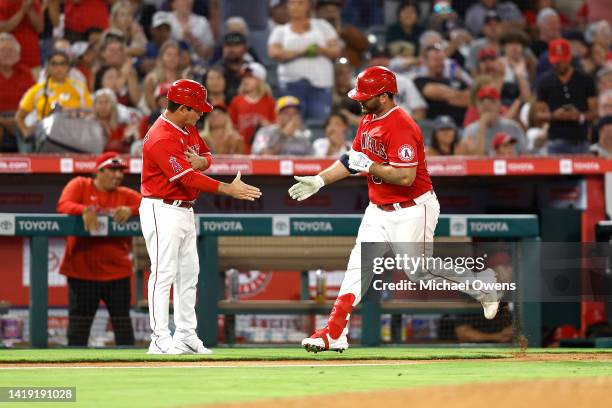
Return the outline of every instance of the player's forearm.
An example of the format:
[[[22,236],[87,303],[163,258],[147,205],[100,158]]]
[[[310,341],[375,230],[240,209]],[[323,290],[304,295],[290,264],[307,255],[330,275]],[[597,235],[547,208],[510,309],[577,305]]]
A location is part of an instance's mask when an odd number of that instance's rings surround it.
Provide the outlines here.
[[[213,192],[211,193],[221,192],[219,189],[222,183],[205,175],[192,171],[177,179],[180,183],[188,187],[195,188],[203,192]]]
[[[326,185],[334,183],[347,177],[351,174],[350,173],[343,164],[336,160],[331,166],[317,174],[322,177]]]
[[[408,168],[398,168],[378,163],[374,163],[370,166],[369,173],[372,175],[377,177],[390,184],[409,186],[414,182],[416,175],[416,166]]]
[[[57,205],[57,212],[59,213],[71,215],[81,215],[88,206],[78,202],[70,201],[66,199],[60,198],[60,199]]]

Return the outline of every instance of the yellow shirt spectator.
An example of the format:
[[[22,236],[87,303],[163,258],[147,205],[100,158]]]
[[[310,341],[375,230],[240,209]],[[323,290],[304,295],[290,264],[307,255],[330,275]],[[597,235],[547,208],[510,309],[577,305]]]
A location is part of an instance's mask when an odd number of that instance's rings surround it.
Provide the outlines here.
[[[19,108],[29,113],[36,109],[38,118],[41,119],[50,114],[52,108],[56,103],[65,109],[89,109],[92,105],[92,99],[85,84],[77,80],[71,78],[67,78],[62,82],[56,82],[52,79],[48,79],[47,92],[48,98],[45,98],[45,82],[41,82],[34,85],[25,93],[20,102]]]

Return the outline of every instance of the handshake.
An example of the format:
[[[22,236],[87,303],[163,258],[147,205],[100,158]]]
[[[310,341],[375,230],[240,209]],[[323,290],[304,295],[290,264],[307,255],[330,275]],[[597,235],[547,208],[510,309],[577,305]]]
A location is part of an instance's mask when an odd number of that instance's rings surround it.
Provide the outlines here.
[[[320,175],[315,176],[294,176],[295,180],[299,182],[295,184],[288,190],[288,192],[291,198],[298,201],[302,201],[317,193],[326,183]],[[349,158],[348,163],[350,169],[360,172],[368,172],[373,162],[367,155],[361,152],[356,152],[351,150],[348,154]]]

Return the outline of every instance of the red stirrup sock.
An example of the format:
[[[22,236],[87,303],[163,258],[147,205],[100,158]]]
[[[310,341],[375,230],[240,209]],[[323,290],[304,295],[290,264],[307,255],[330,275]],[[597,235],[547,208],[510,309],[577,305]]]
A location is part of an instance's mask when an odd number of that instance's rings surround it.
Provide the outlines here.
[[[337,298],[332,309],[327,325],[329,329],[329,336],[336,340],[342,333],[347,323],[347,318],[353,309],[353,303],[356,297],[353,293],[347,293]]]

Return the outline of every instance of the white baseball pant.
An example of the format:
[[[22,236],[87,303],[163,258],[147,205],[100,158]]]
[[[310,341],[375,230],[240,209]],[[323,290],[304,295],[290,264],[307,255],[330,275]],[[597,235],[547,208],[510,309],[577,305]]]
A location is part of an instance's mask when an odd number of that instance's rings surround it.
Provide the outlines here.
[[[342,282],[338,297],[348,293],[355,294],[354,307],[361,301],[362,289],[361,271],[362,251],[361,242],[410,243],[427,243],[427,253],[433,249],[434,233],[440,212],[440,206],[434,192],[428,192],[415,199],[416,205],[389,212],[380,209],[372,203],[367,207],[359,229],[355,245],[352,250],[348,263],[347,270]],[[475,277],[474,273],[468,270],[459,276],[451,270],[420,270],[413,274],[406,274],[411,281],[425,280],[447,280],[459,283],[469,280],[473,281]],[[469,289],[463,292],[480,301],[487,293]],[[402,247],[396,248],[391,244],[391,250],[395,253],[405,254]],[[481,272],[479,279],[483,279],[485,272]],[[376,256],[383,256],[382,252]]]
[[[197,322],[195,310],[199,263],[194,214],[193,210],[170,205],[158,199],[143,198],[140,207],[141,226],[151,262],[151,273],[148,283],[148,297],[151,330],[151,339],[160,349],[166,349],[170,346],[172,339],[169,327],[169,307],[170,287],[173,286],[174,317],[175,329],[174,340],[184,340],[197,336],[196,332]]]

